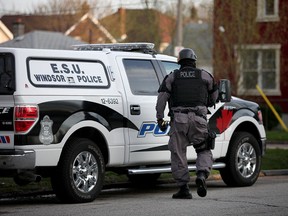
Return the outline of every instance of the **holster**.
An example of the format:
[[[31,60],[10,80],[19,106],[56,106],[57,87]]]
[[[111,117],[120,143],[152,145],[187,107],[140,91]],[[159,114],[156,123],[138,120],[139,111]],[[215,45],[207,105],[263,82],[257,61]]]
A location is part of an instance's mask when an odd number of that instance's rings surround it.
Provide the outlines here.
[[[195,149],[197,153],[198,153],[205,150],[211,150],[209,149],[213,150],[215,147],[215,143],[216,133],[212,131],[208,131],[208,135],[206,140],[198,144],[192,146],[195,148]]]
[[[215,147],[215,143],[216,133],[213,131],[208,131],[207,144],[207,148],[213,150]]]

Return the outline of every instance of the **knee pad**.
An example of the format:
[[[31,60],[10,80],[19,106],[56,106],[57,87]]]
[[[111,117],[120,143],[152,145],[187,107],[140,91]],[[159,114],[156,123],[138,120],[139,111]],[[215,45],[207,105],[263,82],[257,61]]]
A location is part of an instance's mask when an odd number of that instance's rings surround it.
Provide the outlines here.
[[[208,135],[206,140],[198,144],[194,145],[193,145],[196,151],[196,153],[203,152],[201,151],[208,150],[213,150],[215,147],[215,143],[216,133],[214,132],[209,131]]]
[[[206,140],[198,144],[193,145],[194,148],[196,152],[197,153],[201,152],[207,149],[207,141]]]

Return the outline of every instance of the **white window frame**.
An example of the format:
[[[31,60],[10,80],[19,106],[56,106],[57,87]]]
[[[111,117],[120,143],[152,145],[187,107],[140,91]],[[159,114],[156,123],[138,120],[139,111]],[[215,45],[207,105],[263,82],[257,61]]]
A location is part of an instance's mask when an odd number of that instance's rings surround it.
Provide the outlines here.
[[[274,0],[274,14],[272,15],[267,15],[266,12],[266,0],[257,0],[257,16],[256,21],[261,22],[275,22],[280,21],[279,14],[279,0]]]
[[[280,55],[281,45],[279,44],[266,44],[264,45],[249,45],[241,46],[242,51],[243,50],[275,50],[275,61],[276,65],[275,72],[275,78],[276,84],[275,89],[264,89],[263,90],[262,85],[259,81],[260,80],[262,79],[262,75],[261,68],[258,68],[258,82],[257,82],[258,86],[264,91],[266,95],[271,96],[281,96],[280,85]],[[235,49],[238,62],[239,65],[238,70],[239,78],[237,92],[238,95],[247,95],[256,96],[260,95],[260,94],[256,88],[255,86],[255,89],[245,89],[243,85],[243,81],[242,64],[241,54],[237,54],[237,49],[241,49],[239,48],[241,47],[235,46]],[[262,64],[259,58],[258,60],[258,64]]]

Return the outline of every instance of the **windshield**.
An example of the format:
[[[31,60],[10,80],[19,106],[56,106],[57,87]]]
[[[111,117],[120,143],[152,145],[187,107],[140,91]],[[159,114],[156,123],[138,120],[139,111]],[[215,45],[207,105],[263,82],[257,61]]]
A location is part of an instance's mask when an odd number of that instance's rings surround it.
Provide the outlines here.
[[[179,69],[180,67],[180,65],[175,62],[162,61],[164,67],[167,74],[168,74],[175,70],[175,69]]]

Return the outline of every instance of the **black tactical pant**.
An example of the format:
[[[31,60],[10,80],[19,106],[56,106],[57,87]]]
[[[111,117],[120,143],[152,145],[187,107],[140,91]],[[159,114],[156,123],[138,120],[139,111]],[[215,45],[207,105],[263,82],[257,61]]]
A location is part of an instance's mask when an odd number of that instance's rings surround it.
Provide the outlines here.
[[[179,186],[185,185],[189,182],[190,178],[188,168],[186,152],[187,154],[187,146],[192,144],[193,145],[201,143],[206,141],[208,135],[207,122],[204,118],[200,116],[195,114],[195,112],[181,113],[176,113],[175,111],[173,119],[171,122],[171,128],[169,133],[170,139],[168,145],[168,147],[171,152],[171,165],[172,173],[173,177]],[[213,162],[213,158],[212,153],[210,149],[206,149],[198,152],[196,162],[196,172],[204,171],[208,176],[211,170]]]

